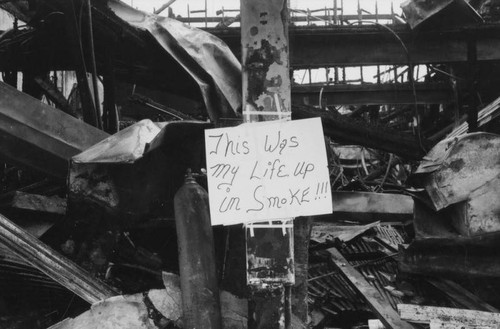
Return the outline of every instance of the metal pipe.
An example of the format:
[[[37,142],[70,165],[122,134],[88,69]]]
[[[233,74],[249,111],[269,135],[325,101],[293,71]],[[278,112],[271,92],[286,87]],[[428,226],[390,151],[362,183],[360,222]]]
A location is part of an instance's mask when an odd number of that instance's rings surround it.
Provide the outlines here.
[[[92,8],[90,0],[87,0],[87,9],[89,29],[89,41],[91,62],[92,76],[95,110],[96,114],[97,128],[102,129],[102,118],[101,116],[99,94],[98,89],[97,68],[95,56],[95,49],[94,44],[92,12]]]
[[[162,12],[176,1],[177,0],[171,0],[169,1],[163,5],[158,9],[153,13],[158,15]]]

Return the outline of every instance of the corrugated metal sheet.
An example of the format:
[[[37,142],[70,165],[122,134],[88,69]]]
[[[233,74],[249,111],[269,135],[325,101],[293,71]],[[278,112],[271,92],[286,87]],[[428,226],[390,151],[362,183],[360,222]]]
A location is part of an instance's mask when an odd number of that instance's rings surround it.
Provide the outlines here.
[[[355,292],[351,285],[342,275],[331,262],[312,264],[309,269],[309,301],[312,308],[320,309],[327,314],[336,315],[342,312],[353,311],[371,311],[364,299]],[[395,285],[392,279],[397,274],[397,261],[392,257],[388,257],[387,254],[391,255],[390,250],[386,253],[379,251],[385,247],[372,238],[373,234],[367,233],[343,245],[340,251],[344,256],[389,303],[395,310],[397,304],[402,302],[401,298],[392,294],[386,287]],[[404,233],[390,225],[383,224],[374,228],[375,236],[391,245],[404,244]]]

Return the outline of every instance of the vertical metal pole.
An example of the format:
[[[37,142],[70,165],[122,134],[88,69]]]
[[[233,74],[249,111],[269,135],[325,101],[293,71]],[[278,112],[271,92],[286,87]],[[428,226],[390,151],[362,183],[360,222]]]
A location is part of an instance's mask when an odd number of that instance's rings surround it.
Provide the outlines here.
[[[291,119],[291,86],[289,69],[288,24],[289,19],[286,0],[241,0],[241,27],[243,78],[243,116],[245,122],[253,122]],[[248,328],[279,329],[289,328],[290,311],[290,302],[285,302],[288,289],[284,287],[294,283],[293,232],[293,226],[289,220],[272,221],[270,227],[263,227],[268,223],[259,223],[259,227],[249,224],[246,229],[247,257],[247,281],[251,295],[249,302]]]
[[[360,0],[358,0],[357,3],[358,19],[358,25],[361,25],[362,23],[362,12],[360,4]]]
[[[394,10],[394,5],[392,1],[391,2],[391,14],[392,24],[395,24],[395,19],[394,15],[395,17]]]
[[[338,24],[338,16],[337,9],[338,11],[337,4],[337,0],[334,0],[334,23],[335,25]]]
[[[205,28],[209,27],[208,26],[208,11],[207,0],[205,0]]]
[[[375,13],[376,23],[378,24],[379,19],[378,14],[378,1],[376,0],[375,5]],[[377,83],[381,84],[380,83],[380,78],[381,80],[380,73],[380,65],[377,65]]]
[[[344,0],[341,0],[341,20],[340,24],[342,25],[344,24],[343,20],[344,22]]]

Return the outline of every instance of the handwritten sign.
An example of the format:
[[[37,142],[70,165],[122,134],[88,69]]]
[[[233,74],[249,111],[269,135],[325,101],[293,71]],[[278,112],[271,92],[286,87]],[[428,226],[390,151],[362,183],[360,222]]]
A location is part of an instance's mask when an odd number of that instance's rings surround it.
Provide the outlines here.
[[[332,212],[332,200],[324,138],[320,118],[281,122],[280,121],[244,124],[237,127],[205,130],[209,200],[212,225],[226,225],[276,219],[282,219],[300,216],[324,214]]]

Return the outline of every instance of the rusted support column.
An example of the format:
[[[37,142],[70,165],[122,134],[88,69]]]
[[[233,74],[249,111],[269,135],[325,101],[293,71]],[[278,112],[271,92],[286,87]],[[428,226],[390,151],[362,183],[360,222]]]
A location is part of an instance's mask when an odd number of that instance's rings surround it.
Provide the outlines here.
[[[308,311],[308,303],[307,299],[308,295],[308,287],[307,282],[308,278],[309,244],[313,219],[314,218],[310,217],[302,217],[294,219],[294,249],[295,271],[295,283],[292,290],[292,300],[291,305],[293,314],[297,316],[303,323],[307,323]]]
[[[287,0],[241,0],[241,17],[243,80],[243,114],[245,122],[253,122],[291,119],[291,95],[289,69],[288,24]],[[270,223],[248,224],[246,233],[247,251],[247,282],[250,288],[249,316],[248,328],[288,328],[290,321],[290,302],[285,303],[285,297],[290,285],[294,284],[293,235],[293,227],[289,219]]]

